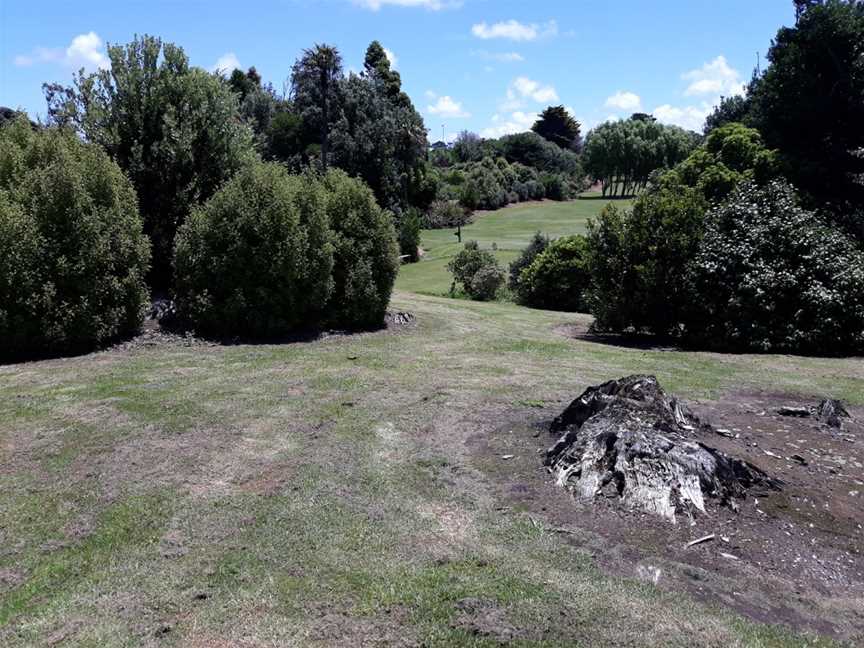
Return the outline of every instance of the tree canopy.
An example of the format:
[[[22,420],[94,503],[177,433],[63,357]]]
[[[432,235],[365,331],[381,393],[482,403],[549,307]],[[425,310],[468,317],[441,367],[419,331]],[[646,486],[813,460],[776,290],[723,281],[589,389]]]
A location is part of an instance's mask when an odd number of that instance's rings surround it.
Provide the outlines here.
[[[191,66],[182,48],[145,34],[126,45],[108,46],[109,67],[88,75],[82,71],[77,74],[71,87],[54,84],[44,85],[50,123],[74,127],[86,140],[101,145],[126,173],[135,187],[145,228],[153,243],[152,281],[163,288],[170,282],[174,235],[192,207],[206,200],[241,167],[255,158],[251,131],[238,117],[238,99],[225,79]]]
[[[547,140],[565,149],[571,149],[578,152],[581,146],[580,124],[570,115],[565,106],[548,106],[540,115],[531,130]]]
[[[589,132],[584,149],[583,162],[586,172],[596,180],[602,182],[604,195],[631,195],[645,188],[652,172],[658,169],[669,168],[686,158],[696,144],[696,136],[678,127],[664,125],[654,120],[637,115],[629,119],[604,123]]]

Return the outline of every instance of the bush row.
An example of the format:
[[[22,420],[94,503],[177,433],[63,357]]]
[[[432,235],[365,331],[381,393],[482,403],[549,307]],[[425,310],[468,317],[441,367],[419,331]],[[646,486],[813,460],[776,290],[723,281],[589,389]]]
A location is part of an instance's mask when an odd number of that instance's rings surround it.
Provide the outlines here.
[[[622,333],[646,333],[673,337],[685,343],[718,350],[839,354],[864,352],[864,252],[858,243],[833,226],[822,214],[801,208],[795,190],[782,178],[775,153],[765,148],[757,131],[734,123],[714,129],[704,145],[671,171],[658,177],[628,212],[610,204],[589,227],[588,237],[568,237],[550,243],[538,234],[520,258],[511,265],[510,289],[519,303],[539,308],[592,312],[595,330]]]
[[[177,233],[175,252],[175,292],[178,314],[200,334],[216,336],[271,337],[325,325],[351,329],[376,327],[382,323],[398,267],[397,240],[390,214],[380,208],[368,186],[338,170],[319,175],[292,176],[278,164],[257,162],[247,165],[202,206],[195,208]],[[146,279],[150,257],[150,242],[144,232],[133,186],[103,150],[60,128],[35,129],[22,117],[0,127],[0,357],[83,351],[138,331],[150,301]]]

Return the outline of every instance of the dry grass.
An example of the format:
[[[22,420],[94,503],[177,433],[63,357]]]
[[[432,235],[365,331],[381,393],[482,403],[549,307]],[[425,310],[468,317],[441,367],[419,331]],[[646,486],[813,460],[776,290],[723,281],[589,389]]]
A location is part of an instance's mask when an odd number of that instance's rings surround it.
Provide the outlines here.
[[[0,367],[0,644],[5,646],[70,645],[82,646],[493,645],[509,640],[519,645],[664,645],[785,646],[817,641],[782,629],[748,622],[723,610],[629,579],[604,575],[587,553],[531,524],[525,515],[500,515],[493,485],[468,446],[473,436],[492,433],[503,420],[540,404],[552,411],[588,384],[633,372],[655,372],[669,389],[688,397],[712,396],[734,388],[765,387],[864,401],[864,365],[861,361],[644,351],[571,340],[555,332],[557,326],[583,321],[583,317],[532,311],[505,304],[479,304],[399,293],[393,307],[417,314],[416,328],[278,346],[154,347]]]

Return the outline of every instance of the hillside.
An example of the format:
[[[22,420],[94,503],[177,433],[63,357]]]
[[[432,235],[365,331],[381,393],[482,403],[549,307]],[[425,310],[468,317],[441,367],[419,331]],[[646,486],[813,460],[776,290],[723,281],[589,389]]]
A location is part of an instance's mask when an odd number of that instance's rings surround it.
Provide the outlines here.
[[[740,545],[738,562],[716,558],[723,545],[682,550],[686,541],[717,529],[721,520],[700,520],[698,528],[659,526],[603,509],[586,516],[541,468],[538,452],[552,442],[537,424],[558,414],[586,385],[635,372],[654,372],[668,389],[720,418],[734,394],[788,394],[798,400],[829,395],[847,400],[858,417],[864,412],[864,369],[860,360],[708,354],[614,346],[583,338],[587,317],[397,293],[392,307],[415,314],[417,323],[387,331],[280,345],[217,346],[149,334],[130,345],[86,356],[0,367],[0,485],[4,549],[0,558],[0,643],[9,647],[68,641],[78,645],[278,646],[295,645],[493,645],[514,639],[519,645],[815,645],[808,631],[861,640],[861,582],[860,525],[849,539],[849,563],[823,574],[772,562],[750,543]],[[815,532],[799,519],[821,561],[833,559],[837,548],[821,533],[831,518],[821,517]],[[740,533],[757,537],[780,525],[773,522]],[[797,597],[781,603],[772,593],[794,587]],[[772,471],[781,468],[760,452],[751,458]],[[861,461],[859,443],[845,443],[851,461]],[[786,627],[761,626],[768,612]],[[814,462],[817,478],[829,459]]]

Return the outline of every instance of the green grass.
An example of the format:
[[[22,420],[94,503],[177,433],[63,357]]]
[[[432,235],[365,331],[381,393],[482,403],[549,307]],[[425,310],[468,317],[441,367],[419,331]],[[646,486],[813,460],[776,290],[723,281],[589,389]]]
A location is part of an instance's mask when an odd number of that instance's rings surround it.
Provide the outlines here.
[[[508,416],[552,414],[587,385],[632,372],[654,371],[667,388],[687,398],[715,396],[729,390],[759,387],[864,401],[864,368],[861,361],[635,350],[569,339],[553,332],[559,325],[585,321],[585,316],[527,310],[504,302],[489,304],[397,293],[392,307],[416,314],[417,328],[283,345],[194,347],[162,346],[0,367],[0,645],[12,648],[53,644],[85,646],[354,645],[395,643],[402,638],[424,645],[492,646],[499,640],[466,629],[459,602],[467,598],[483,600],[499,618],[524,631],[516,645],[678,645],[776,646],[831,645],[828,641],[745,620],[724,609],[603,572],[589,554],[563,537],[535,527],[522,512],[502,513],[490,457],[472,452],[477,435],[491,435]]]
[[[535,232],[539,231],[552,238],[585,232],[588,219],[597,216],[607,202],[595,194],[589,194],[583,199],[566,202],[545,202],[511,206],[495,211],[478,213],[473,223],[462,229],[462,241],[477,240],[482,249],[492,249],[493,243],[497,248],[496,255],[500,263],[506,267],[528,243]],[[419,263],[402,266],[396,285],[399,290],[431,295],[446,295],[449,291],[453,279],[446,268],[447,263],[461,248],[452,229],[423,230],[421,234],[421,246],[426,254]]]

